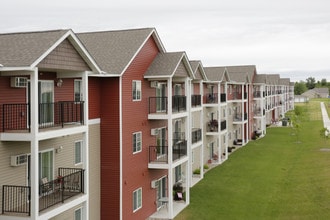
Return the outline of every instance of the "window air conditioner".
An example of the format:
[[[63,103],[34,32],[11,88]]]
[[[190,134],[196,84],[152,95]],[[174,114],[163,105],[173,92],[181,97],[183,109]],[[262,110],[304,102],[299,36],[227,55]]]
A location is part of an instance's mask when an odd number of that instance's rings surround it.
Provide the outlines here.
[[[159,129],[157,128],[153,128],[155,129],[151,129],[151,135],[153,135],[154,136],[159,134]]]
[[[28,158],[27,154],[21,154],[23,155],[19,155],[11,156],[11,166],[18,166],[23,165],[27,163],[27,158]]]
[[[150,83],[150,87],[155,88],[159,87],[158,86],[158,81],[151,81]]]
[[[155,189],[156,187],[157,189],[158,184],[158,180],[152,180],[151,183],[151,188]]]
[[[11,87],[20,88],[25,88],[27,85],[27,77],[11,77]]]

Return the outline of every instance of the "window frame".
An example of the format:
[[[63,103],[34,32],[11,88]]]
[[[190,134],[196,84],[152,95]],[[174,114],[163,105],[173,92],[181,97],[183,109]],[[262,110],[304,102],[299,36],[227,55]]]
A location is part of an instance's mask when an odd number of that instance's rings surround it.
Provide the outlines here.
[[[81,140],[77,140],[79,141],[75,141],[74,154],[74,161],[75,165],[79,165],[83,163],[83,141]],[[79,142],[80,146],[79,144],[80,152],[80,159],[81,160],[77,161],[77,147],[78,147],[77,145]]]
[[[139,188],[133,191],[133,212],[135,212],[142,208],[142,187]]]
[[[134,154],[138,153],[142,151],[142,131],[137,131],[139,132],[134,132],[132,135],[132,148],[133,154]],[[139,140],[138,138],[139,136]],[[138,145],[139,143],[139,147]]]
[[[133,80],[132,83],[132,100],[135,101],[141,101],[142,99],[142,84],[141,80]]]
[[[84,97],[83,96],[82,80],[80,79],[75,79],[74,82],[74,100],[75,102],[79,102],[83,101]],[[79,90],[79,100],[77,99],[78,95],[75,94],[78,94],[76,91],[78,88]],[[77,86],[76,83],[78,83],[79,87],[80,88],[75,87]]]
[[[82,207],[80,207],[74,210],[74,219],[77,220],[82,220],[83,218],[83,211]],[[80,213],[80,217],[81,218],[77,219],[77,214],[78,210]]]

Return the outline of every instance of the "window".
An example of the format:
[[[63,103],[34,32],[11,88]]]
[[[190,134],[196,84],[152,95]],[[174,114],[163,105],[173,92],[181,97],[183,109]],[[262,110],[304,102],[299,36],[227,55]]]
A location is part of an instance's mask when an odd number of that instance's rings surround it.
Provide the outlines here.
[[[75,94],[74,100],[75,102],[79,102],[83,100],[82,82],[82,80],[75,80],[74,83],[74,96]]]
[[[175,182],[180,182],[178,181],[182,180],[181,169],[181,165],[177,165],[179,166],[175,167]]]
[[[133,99],[134,101],[138,101],[141,100],[141,81],[135,81],[135,79],[132,83],[132,93]]]
[[[82,220],[82,208],[78,208],[80,209],[76,209],[74,213],[74,220]]]
[[[82,141],[79,141],[75,142],[75,164],[79,164],[82,163]]]
[[[140,188],[136,190],[133,193],[133,212],[134,212],[141,208],[142,206],[142,188]]]
[[[141,151],[142,149],[142,132],[135,132],[137,133],[133,133],[133,153],[136,153]]]

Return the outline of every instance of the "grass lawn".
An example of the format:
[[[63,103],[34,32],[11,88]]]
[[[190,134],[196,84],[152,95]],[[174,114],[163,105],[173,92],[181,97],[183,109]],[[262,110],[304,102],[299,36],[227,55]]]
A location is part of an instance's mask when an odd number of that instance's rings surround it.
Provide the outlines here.
[[[245,219],[289,219],[330,219],[330,152],[324,149],[330,149],[330,141],[321,137],[320,130],[324,127],[320,115],[319,101],[311,101],[307,104],[300,105],[306,110],[297,136],[291,127],[276,127],[267,129],[267,134],[264,138],[250,142],[244,147],[233,153],[226,162],[206,173],[205,178],[191,189],[191,204],[174,219],[179,220],[190,220]]]

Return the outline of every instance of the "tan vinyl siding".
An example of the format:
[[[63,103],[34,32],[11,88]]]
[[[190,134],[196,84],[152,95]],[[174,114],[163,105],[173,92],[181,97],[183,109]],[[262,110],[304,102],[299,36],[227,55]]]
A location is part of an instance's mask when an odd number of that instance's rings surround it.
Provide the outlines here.
[[[189,76],[188,72],[184,64],[183,63],[182,61],[178,66],[174,75],[176,76],[174,77],[185,77]]]
[[[74,220],[74,216],[75,210],[80,209],[78,208],[82,207],[82,205],[79,205],[77,206],[54,217],[49,219],[50,220]],[[90,219],[92,218],[88,218],[86,219]]]
[[[100,147],[100,124],[96,124],[94,125],[90,125],[89,128],[89,219],[98,220],[100,219],[100,206],[101,208],[100,201],[100,177],[101,179],[100,172],[100,159],[101,161],[100,154],[101,156]]]
[[[86,63],[72,45],[69,40],[66,39],[57,47],[44,59],[38,64],[38,67],[41,68],[57,69],[66,70],[72,70],[81,71],[90,70],[90,69]]]

